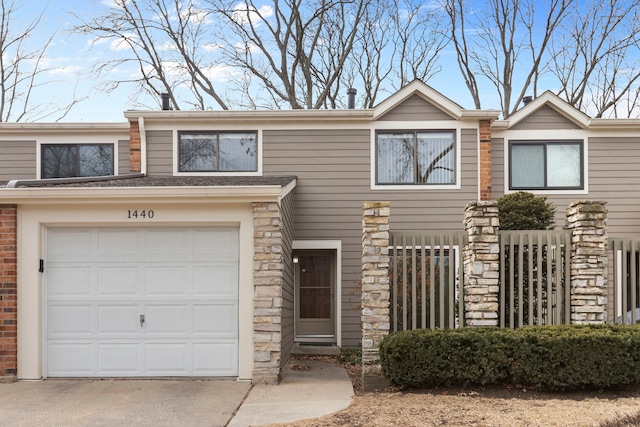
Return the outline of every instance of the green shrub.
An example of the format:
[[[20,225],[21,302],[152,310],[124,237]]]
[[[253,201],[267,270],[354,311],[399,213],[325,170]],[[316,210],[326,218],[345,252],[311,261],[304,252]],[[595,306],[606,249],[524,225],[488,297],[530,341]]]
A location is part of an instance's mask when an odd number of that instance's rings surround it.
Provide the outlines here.
[[[540,230],[553,229],[554,225],[554,221],[555,207],[547,201],[546,196],[536,196],[531,193],[522,191],[517,192],[505,195],[498,199],[500,230]]]
[[[575,325],[537,326],[517,329],[478,328],[465,328],[453,330],[418,330],[395,333],[385,338],[380,349],[383,373],[392,384],[410,387],[425,387],[459,385],[478,385],[508,383],[521,385],[541,390],[565,390],[591,388],[608,388],[640,383],[640,326],[602,325],[597,326]]]

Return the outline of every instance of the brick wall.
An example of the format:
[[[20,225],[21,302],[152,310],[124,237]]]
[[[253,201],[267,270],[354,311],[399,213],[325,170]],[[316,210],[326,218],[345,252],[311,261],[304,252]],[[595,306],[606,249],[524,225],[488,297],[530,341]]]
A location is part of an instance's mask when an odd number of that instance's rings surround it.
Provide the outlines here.
[[[15,380],[17,373],[17,301],[16,250],[16,229],[17,209],[15,205],[0,205],[0,325],[0,381]]]
[[[139,124],[136,120],[135,122],[130,122],[130,172],[135,173],[141,172],[141,140]]]
[[[480,142],[480,151],[479,155],[480,169],[479,183],[480,193],[480,200],[485,201],[492,199],[492,189],[491,185],[492,175],[492,165],[491,152],[492,148],[491,135],[491,120],[480,120],[479,124]]]

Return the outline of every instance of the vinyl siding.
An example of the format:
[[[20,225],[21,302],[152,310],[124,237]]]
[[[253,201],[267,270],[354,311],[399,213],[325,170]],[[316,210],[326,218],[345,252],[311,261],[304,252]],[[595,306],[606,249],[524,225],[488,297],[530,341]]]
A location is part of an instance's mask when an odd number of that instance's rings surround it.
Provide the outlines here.
[[[291,349],[294,343],[294,274],[292,241],[294,237],[294,193],[291,192],[281,200],[280,207],[281,213],[282,235],[282,252],[284,268],[284,280],[282,294],[282,345],[281,366],[284,367],[290,356]]]
[[[370,200],[377,201],[391,200],[391,229],[396,230],[429,229],[434,230],[461,230],[464,206],[470,201],[477,199],[478,190],[477,185],[477,131],[473,129],[462,130],[462,178],[461,189],[433,190],[371,190],[370,173],[370,150],[371,130],[334,130],[320,129],[316,130],[272,130],[263,132],[263,166],[265,175],[294,175],[298,177],[295,192],[295,240],[329,240],[334,239],[342,241],[342,325],[343,346],[359,345],[361,338],[360,301],[359,283],[361,270],[361,240],[362,202]]]
[[[8,181],[16,179],[36,179],[36,140],[28,141],[0,141],[0,181]]]
[[[118,140],[118,174],[126,174],[130,173],[130,151],[129,140]]]
[[[588,194],[571,194],[567,195],[547,194],[548,199],[556,208],[555,224],[557,229],[565,226],[565,208],[574,201],[584,199],[607,200],[608,218],[608,234],[612,236],[619,236],[640,235],[640,171],[637,167],[640,163],[640,138],[624,137],[591,137],[588,142],[589,155],[588,176]],[[497,199],[504,194],[504,147],[502,139],[494,139],[492,147],[493,158],[492,163],[492,190],[493,198]]]
[[[579,129],[579,126],[550,107],[545,105],[512,127],[513,130],[535,130],[546,129],[550,130],[571,129]]]
[[[148,175],[152,175],[169,176],[173,174],[173,169],[172,165],[173,157],[173,133],[169,130],[147,131],[146,137],[147,139],[147,171]]]
[[[389,121],[410,121],[429,120],[433,121],[438,120],[451,120],[452,118],[441,110],[418,95],[413,95],[406,100],[401,104],[384,115],[378,120]]]

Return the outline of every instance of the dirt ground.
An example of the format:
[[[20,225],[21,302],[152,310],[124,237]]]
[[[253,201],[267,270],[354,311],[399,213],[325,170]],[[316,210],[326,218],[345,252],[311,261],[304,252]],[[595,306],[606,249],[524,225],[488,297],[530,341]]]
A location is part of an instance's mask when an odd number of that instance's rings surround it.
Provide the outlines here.
[[[465,389],[457,388],[401,391],[392,389],[371,393],[360,393],[358,376],[360,371],[358,366],[348,366],[348,372],[354,381],[356,395],[353,404],[345,410],[324,417],[277,425],[281,427],[325,427],[342,426],[357,427],[422,426],[599,426],[603,423],[623,417],[640,413],[640,386],[623,390],[609,391],[600,390],[565,393],[543,393],[520,388],[503,386]]]

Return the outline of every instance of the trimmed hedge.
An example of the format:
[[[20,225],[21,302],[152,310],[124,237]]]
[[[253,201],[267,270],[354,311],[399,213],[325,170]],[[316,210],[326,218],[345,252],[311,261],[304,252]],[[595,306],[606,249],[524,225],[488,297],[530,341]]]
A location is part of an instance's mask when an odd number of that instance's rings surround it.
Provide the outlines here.
[[[589,388],[608,388],[640,383],[640,325],[560,325],[556,326],[535,326],[516,329],[492,328],[464,328],[452,330],[432,330],[424,329],[394,333],[384,338],[380,350],[382,372],[393,385],[412,387],[425,387],[459,385],[479,385],[505,383],[517,384],[540,390],[556,391]]]

